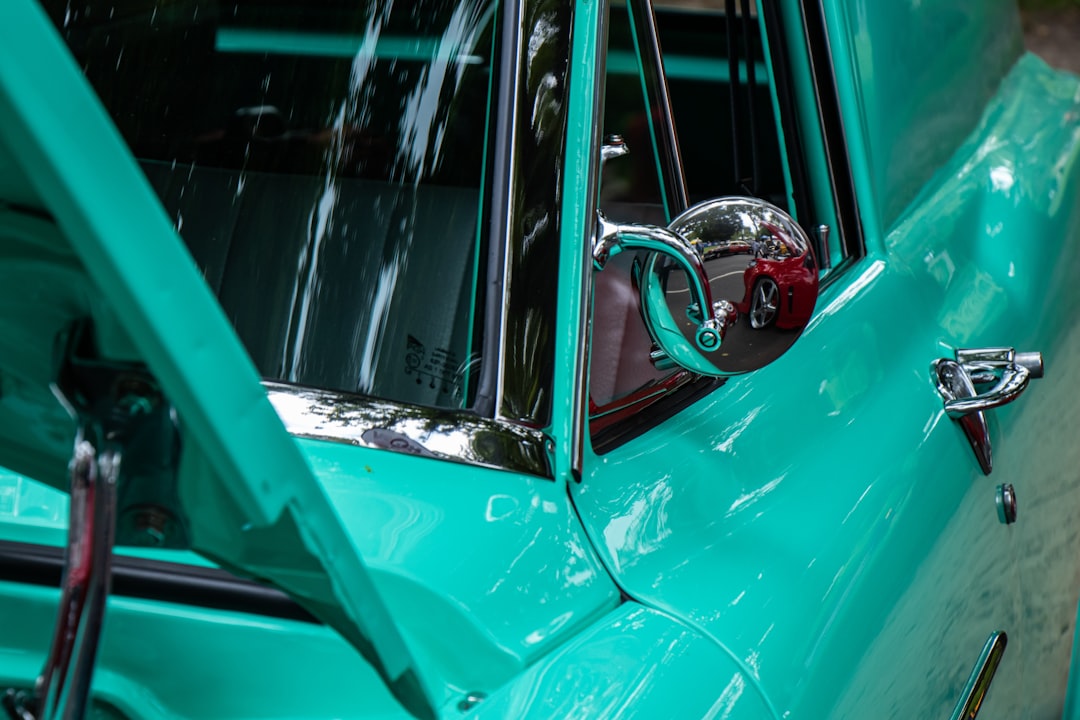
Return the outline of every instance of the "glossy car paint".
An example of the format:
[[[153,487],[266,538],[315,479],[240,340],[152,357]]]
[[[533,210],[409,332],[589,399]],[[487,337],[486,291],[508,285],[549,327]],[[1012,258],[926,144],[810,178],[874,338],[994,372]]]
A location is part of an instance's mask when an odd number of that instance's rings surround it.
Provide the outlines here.
[[[480,705],[472,717],[481,718],[665,718],[771,718],[773,713],[733,660],[718,647],[692,629],[656,611],[628,602],[537,664]]]
[[[598,2],[580,3],[576,21],[568,151],[563,234],[557,375],[560,397],[553,410],[556,483],[319,442],[299,444],[400,623],[433,656],[453,657],[464,648],[477,664],[448,669],[442,716],[459,717],[457,691],[494,693],[476,708],[479,715],[551,717],[565,710],[656,717],[868,716],[940,717],[948,712],[988,632],[1024,613],[1018,579],[1043,580],[1038,568],[1024,566],[1023,543],[1039,543],[1044,526],[1078,503],[1060,490],[1068,459],[1057,452],[1033,457],[1025,450],[1068,428],[1058,423],[1073,375],[1053,373],[1080,348],[1059,326],[1077,309],[1067,281],[1076,276],[1075,143],[1076,82],[1027,57],[1011,74],[980,129],[940,167],[918,203],[869,240],[874,250],[826,291],[816,323],[786,358],[751,378],[737,380],[657,429],[601,458],[585,450],[583,483],[571,489],[607,565],[627,593],[660,610],[619,602],[573,518],[562,484],[574,474],[573,428],[580,425],[585,264],[592,205]],[[341,638],[324,627],[115,598],[97,685],[102,698],[132,717],[231,715],[297,717],[400,715],[401,710]],[[1007,343],[1045,351],[1051,373],[1011,407],[995,413],[996,476],[982,477],[961,433],[944,415],[929,379],[929,362],[960,344]],[[39,669],[55,592],[7,583],[0,587],[0,617],[26,617],[3,657],[0,682],[27,685]],[[1011,645],[985,713],[1003,698],[1031,710]],[[1017,484],[1022,519],[1010,529],[995,523],[992,484],[1006,479]],[[0,67],[12,67],[23,24],[0,23]],[[51,169],[91,184],[103,171],[63,156]],[[1046,621],[1075,612],[1075,586],[1056,593]],[[1034,102],[1063,121],[1055,126],[1020,111]],[[1006,590],[979,585],[991,577],[1006,580]],[[536,577],[550,578],[550,594],[537,590]],[[1048,181],[1045,166],[1062,169]]]
[[[728,649],[759,684],[780,717],[948,717],[991,631],[1007,629],[1011,642],[981,717],[1048,717],[1061,710],[1077,596],[1076,535],[1057,532],[1077,503],[1076,452],[1051,431],[1072,408],[1070,370],[1055,371],[1079,349],[1071,323],[1077,307],[1078,177],[1080,94],[1076,78],[1054,72],[1029,55],[1008,69],[1019,40],[1014,11],[1002,4],[957,7],[956,3],[886,4],[852,2],[826,4],[868,255],[831,282],[804,337],[785,357],[750,377],[739,378],[661,426],[603,456],[587,456],[583,482],[572,490],[585,524],[621,587],[634,599],[684,619]],[[991,413],[997,468],[984,478],[960,429],[944,415],[928,364],[958,348],[995,345],[1043,350],[1050,372],[1013,405]],[[995,483],[1016,484],[1022,518],[1011,528],[996,521]],[[1060,544],[1052,559],[1034,552],[1041,542]],[[837,28],[839,19],[858,21],[856,29]],[[921,111],[887,114],[896,105]],[[858,47],[839,41],[850,31]]]
[[[273,414],[249,364],[146,183],[49,24],[32,1],[3,6],[3,148],[4,197],[20,206],[4,210],[7,281],[4,293],[10,325],[4,339],[20,352],[5,356],[7,398],[21,397],[42,410],[39,431],[60,440],[46,447],[30,432],[25,443],[37,464],[14,457],[22,467],[62,488],[64,481],[64,436],[73,428],[47,391],[52,335],[70,318],[91,311],[98,326],[115,330],[104,347],[113,356],[144,358],[179,405],[189,440],[185,503],[197,527],[196,548],[292,591],[303,601],[312,592],[364,625],[378,619],[356,589],[366,573],[358,558],[371,562],[378,595],[397,610],[368,629],[378,634],[403,632],[420,663],[434,700],[454,707],[461,692],[491,691],[521,668],[618,603],[618,593],[590,550],[559,483],[322,442],[293,443]],[[227,685],[192,698],[190,686],[155,686],[150,662],[116,661],[105,651],[101,677],[115,676],[181,713],[204,718],[226,705]],[[27,688],[40,668],[50,621],[22,646],[11,639],[22,661],[0,682]],[[351,682],[338,687],[334,708],[348,702],[359,713],[379,711],[356,700],[369,694]],[[159,655],[169,656],[178,635],[166,640],[148,629],[137,634]],[[272,527],[285,507],[302,531],[301,541],[284,526]],[[289,648],[290,626],[268,623],[281,648]],[[76,102],[80,134],[67,133],[64,121]],[[4,596],[4,617],[12,617],[25,600]],[[21,540],[18,518],[6,517],[3,531]],[[106,631],[105,646],[124,646],[131,634],[112,636]],[[233,456],[233,469],[224,470],[214,449]],[[36,319],[19,313],[21,302],[42,315]],[[228,500],[215,476],[240,495]],[[214,654],[214,641],[208,639],[200,651]],[[18,431],[17,412],[4,431]],[[236,686],[238,704],[251,690]],[[39,542],[44,529],[34,522],[33,535]],[[324,567],[306,581],[313,562]],[[325,577],[336,578],[332,587],[320,587]],[[338,631],[350,632],[329,612]]]
[[[521,670],[615,607],[619,599],[566,502],[566,494],[550,481],[321,441],[300,441],[300,447],[341,518],[394,618],[422,663],[439,681],[439,701],[455,712],[456,704],[467,692],[491,693]],[[99,669],[105,677],[117,676],[180,717],[205,717],[242,700],[245,684],[194,697],[157,674],[143,673],[146,655],[186,654],[184,634],[167,624],[157,629],[152,621],[133,619],[144,642],[133,645],[109,615]],[[0,540],[60,544],[64,538],[61,494],[7,476],[21,513],[0,514]],[[290,648],[294,631],[319,647],[308,662],[321,666],[342,651],[331,630],[249,615],[242,617],[242,625],[260,626],[281,637],[258,641]],[[319,702],[328,704],[310,717],[378,715],[383,701],[371,707],[354,699],[359,696],[390,697],[370,669]],[[52,620],[19,634],[20,673],[2,675],[0,681],[26,686],[40,669]],[[306,661],[266,658],[277,667],[267,684],[289,683],[286,668]],[[31,594],[35,606],[45,604],[51,617],[56,593]],[[116,597],[114,607],[161,607],[155,603]],[[151,557],[189,563],[189,553],[157,551]],[[215,654],[214,630],[206,628],[203,652]],[[0,612],[21,608],[0,592]],[[214,611],[198,610],[199,617],[214,617]],[[364,665],[359,657],[348,666]],[[158,609],[154,617],[173,611]]]
[[[823,5],[843,112],[863,217],[870,233],[889,230],[932,177],[946,164],[958,145],[971,133],[1005,73],[1023,49],[1016,4],[1005,0],[961,0],[957,2],[879,3],[872,0],[824,0]]]

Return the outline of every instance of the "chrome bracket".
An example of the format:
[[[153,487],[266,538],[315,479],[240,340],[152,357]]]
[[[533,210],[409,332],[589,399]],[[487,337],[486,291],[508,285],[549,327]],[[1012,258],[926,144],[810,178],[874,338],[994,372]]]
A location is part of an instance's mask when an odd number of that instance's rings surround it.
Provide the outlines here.
[[[89,715],[91,682],[111,584],[112,554],[119,524],[126,541],[138,543],[145,530],[131,531],[120,522],[128,502],[118,503],[119,495],[133,496],[130,492],[121,493],[121,464],[126,452],[131,455],[124,476],[135,475],[153,485],[162,477],[154,468],[171,460],[162,456],[161,447],[176,447],[170,412],[144,366],[134,363],[103,361],[95,358],[90,324],[78,323],[69,330],[52,390],[76,421],[77,431],[70,465],[70,510],[66,550],[57,620],[45,663],[33,690],[7,690],[0,702],[7,715],[18,720],[75,720]],[[147,506],[138,505],[135,517],[145,517]],[[153,530],[157,533],[174,531],[158,523]],[[168,511],[154,506],[159,515]],[[130,482],[137,489],[141,482]]]
[[[938,359],[932,365],[932,373],[947,414],[961,425],[984,473],[989,476],[993,467],[992,449],[985,412],[1012,402],[1026,389],[1030,380],[1043,377],[1044,365],[1041,353],[1036,352],[1018,353],[1012,348],[987,348],[983,349],[957,349],[954,359]],[[978,386],[985,386],[980,393]]]

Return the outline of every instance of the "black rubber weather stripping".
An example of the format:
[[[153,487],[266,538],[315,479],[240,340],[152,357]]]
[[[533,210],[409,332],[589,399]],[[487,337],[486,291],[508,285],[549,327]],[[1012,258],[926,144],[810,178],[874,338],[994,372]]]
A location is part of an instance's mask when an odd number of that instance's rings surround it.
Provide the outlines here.
[[[631,417],[593,435],[591,440],[595,454],[602,455],[639,436],[669,419],[711,393],[726,382],[726,378],[701,377],[666,395]]]
[[[191,566],[174,563],[115,555],[113,561],[112,595],[259,615],[318,624],[317,620],[285,594],[252,581],[239,578],[224,570]],[[64,562],[63,548],[0,540],[0,580],[49,587],[60,587]]]

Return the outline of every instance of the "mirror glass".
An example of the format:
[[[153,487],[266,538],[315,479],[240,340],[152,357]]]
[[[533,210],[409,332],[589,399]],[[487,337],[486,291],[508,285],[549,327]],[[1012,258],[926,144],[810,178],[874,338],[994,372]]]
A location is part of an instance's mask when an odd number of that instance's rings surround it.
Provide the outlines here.
[[[695,341],[702,314],[692,301],[686,272],[664,253],[650,253],[639,268],[642,310],[650,328],[678,328],[680,333],[653,333],[668,362],[705,374],[721,376],[735,375],[758,369],[778,358],[794,343],[808,323],[815,307],[819,289],[818,268],[809,237],[788,213],[758,198],[728,197],[704,202],[691,208],[670,222],[669,229],[686,239],[702,256],[715,305],[727,301],[736,313],[735,322],[729,322],[721,347],[712,352],[702,351]]]

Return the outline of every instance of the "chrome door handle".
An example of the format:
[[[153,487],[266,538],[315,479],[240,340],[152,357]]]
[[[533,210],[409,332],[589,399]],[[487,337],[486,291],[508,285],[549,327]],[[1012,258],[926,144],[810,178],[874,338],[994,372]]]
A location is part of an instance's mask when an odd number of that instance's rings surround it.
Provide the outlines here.
[[[1039,352],[1017,353],[1011,348],[993,348],[989,349],[960,349],[956,351],[956,362],[962,371],[967,373],[973,385],[994,382],[994,386],[988,390],[970,397],[945,397],[945,408],[950,417],[956,419],[972,413],[993,409],[1013,401],[1025,390],[1030,379],[1043,377],[1044,368],[1042,356]]]
[[[1041,353],[1036,352],[1018,353],[1012,348],[987,348],[983,349],[957,349],[954,360],[942,358],[933,362],[933,374],[947,414],[960,423],[968,438],[984,473],[988,475],[992,472],[992,457],[989,435],[984,413],[1013,401],[1025,390],[1031,379],[1043,377],[1044,365]],[[992,383],[992,387],[981,392],[977,391],[976,385],[988,385]]]

